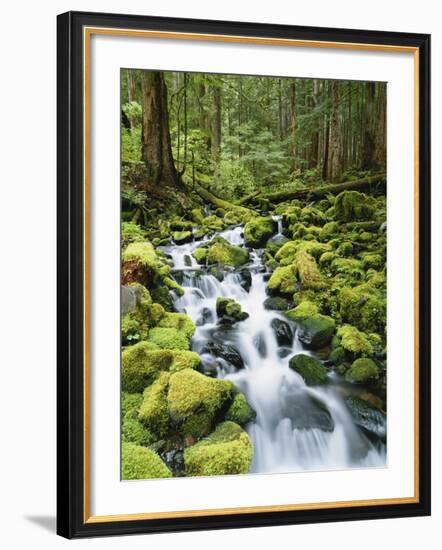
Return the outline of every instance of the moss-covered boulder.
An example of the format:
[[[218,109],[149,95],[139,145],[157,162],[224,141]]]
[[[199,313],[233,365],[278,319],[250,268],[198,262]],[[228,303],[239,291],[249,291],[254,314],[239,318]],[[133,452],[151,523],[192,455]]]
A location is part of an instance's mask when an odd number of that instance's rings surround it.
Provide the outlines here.
[[[203,223],[204,219],[204,214],[202,210],[203,209],[197,208],[191,210],[191,217],[194,223],[200,225]]]
[[[326,383],[328,379],[327,374],[327,370],[319,360],[305,354],[297,354],[289,360],[289,367],[296,372],[301,375],[307,385],[312,386]]]
[[[195,440],[209,433],[213,426],[216,417],[223,409],[227,409],[234,396],[234,386],[231,381],[211,378],[190,369],[186,369],[171,375],[169,382],[169,388],[167,398],[169,417],[175,429],[187,440]]]
[[[337,330],[337,337],[339,340],[339,346],[345,350],[350,352],[355,356],[371,356],[373,353],[373,347],[367,335],[359,330],[355,327],[348,325],[344,325]]]
[[[316,314],[316,315],[304,318],[298,321],[299,330],[298,331],[298,337],[306,346],[312,349],[318,349],[325,346],[330,343],[331,340],[336,329],[336,325],[333,318],[320,314]]]
[[[211,243],[207,250],[207,260],[209,264],[217,264],[223,266],[227,266],[238,267],[248,262],[249,258],[249,254],[247,250],[238,246],[232,245],[221,237],[216,237]]]
[[[185,335],[187,339],[191,339],[195,332],[195,326],[193,322],[187,314],[181,313],[166,313],[159,322],[157,326],[161,328],[173,328]]]
[[[169,424],[169,420],[167,398],[168,387],[170,376],[170,372],[162,372],[158,377],[155,382],[146,388],[143,395],[143,401],[140,406],[138,417],[140,421],[148,430],[160,438],[167,435]]]
[[[347,381],[355,383],[362,383],[373,382],[377,381],[380,375],[380,371],[376,364],[372,359],[366,358],[359,358],[354,361],[350,368],[346,373],[345,377]]]
[[[148,446],[156,442],[157,438],[136,419],[129,416],[123,418],[121,432],[123,441],[134,444],[144,446]]]
[[[373,218],[375,207],[375,202],[373,198],[357,191],[342,191],[336,198],[334,206],[335,214],[336,219],[342,222],[348,222],[362,220],[367,220]]]
[[[244,229],[244,238],[246,243],[253,248],[260,248],[264,246],[267,240],[271,237],[275,230],[275,221],[270,217],[255,217],[246,223]]]
[[[155,452],[148,448],[126,442],[122,442],[122,480],[128,480],[162,478],[172,477],[172,473],[166,465]]]
[[[345,363],[346,359],[346,353],[344,348],[340,346],[337,347],[333,349],[332,349],[329,355],[328,360],[336,366],[339,366]]]
[[[203,222],[203,226],[212,231],[222,231],[224,228],[224,224],[223,220],[215,215],[212,215],[205,218],[204,218]]]
[[[121,245],[123,249],[129,244],[133,242],[140,242],[146,239],[145,231],[137,224],[132,222],[122,222],[121,229]]]
[[[221,297],[218,297],[216,301],[216,310],[218,318],[218,322],[223,325],[232,325],[236,323],[244,320],[248,318],[249,314],[247,312],[243,312],[240,304],[233,299]]]
[[[194,369],[198,367],[200,363],[199,355],[191,351],[177,350],[158,349],[156,345],[151,342],[143,341],[124,350],[122,354],[122,369],[121,374],[122,390],[130,393],[141,392],[157,378],[161,372],[166,371],[175,372],[184,369]]]
[[[366,253],[362,255],[362,265],[364,269],[368,269],[372,268],[374,269],[378,269],[382,268],[385,264],[384,260],[381,254],[373,253]]]
[[[321,230],[319,234],[319,240],[325,242],[336,236],[339,232],[339,226],[337,222],[333,221],[325,224],[321,229]]]
[[[289,308],[289,304],[288,300],[282,297],[274,296],[266,299],[263,304],[264,308],[268,310],[285,311]]]
[[[384,288],[379,290],[372,286],[366,284],[355,287],[344,287],[340,290],[338,298],[339,310],[343,321],[354,325],[360,329],[366,331],[380,332],[384,330],[386,323],[386,294]]]
[[[327,285],[323,278],[322,274],[320,272],[313,256],[303,250],[299,250],[296,254],[295,259],[295,263],[298,275],[302,288],[318,290],[326,287]]]
[[[197,247],[192,254],[196,261],[200,264],[206,263],[205,262],[207,258],[208,251],[206,247]]]
[[[172,238],[174,242],[178,245],[187,243],[192,241],[193,239],[192,231],[185,230],[183,231],[176,231],[172,232]]]
[[[319,312],[318,306],[314,303],[307,300],[303,300],[299,305],[292,309],[286,312],[286,315],[291,319],[297,322],[304,320],[307,318],[316,316]]]
[[[226,421],[219,425],[213,433],[207,438],[184,450],[185,471],[187,476],[200,476],[244,474],[249,472],[253,455],[253,446],[247,433],[238,425],[230,421]]]
[[[293,265],[283,266],[276,268],[268,281],[267,288],[270,294],[280,294],[291,295],[296,291],[297,285],[296,267],[293,263]]]
[[[256,413],[250,405],[247,400],[244,394],[239,391],[235,396],[233,401],[226,413],[225,419],[236,423],[242,426],[256,419]]]
[[[184,331],[181,331],[175,328],[167,327],[155,327],[150,330],[146,341],[155,345],[160,349],[167,349],[171,350],[175,349],[184,350],[189,350],[189,339]]]

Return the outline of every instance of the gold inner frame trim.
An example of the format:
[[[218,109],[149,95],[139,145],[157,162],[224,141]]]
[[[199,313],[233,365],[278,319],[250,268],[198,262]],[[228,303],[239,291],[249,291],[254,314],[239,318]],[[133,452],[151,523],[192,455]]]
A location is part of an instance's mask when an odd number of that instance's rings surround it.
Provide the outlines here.
[[[221,515],[310,510],[336,509],[360,506],[375,506],[400,504],[405,505],[419,502],[419,314],[419,51],[418,47],[341,42],[319,41],[197,33],[119,29],[103,27],[83,27],[84,103],[84,202],[83,206],[84,216],[84,383],[84,497],[83,502],[84,524],[109,522],[200,517]],[[278,505],[224,508],[95,516],[91,515],[90,450],[91,445],[90,418],[91,393],[90,388],[90,217],[90,168],[91,164],[90,149],[90,114],[91,100],[90,96],[91,70],[91,36],[98,35],[199,41],[241,43],[263,45],[314,48],[320,48],[393,53],[412,53],[414,65],[414,344],[414,494],[410,497]]]

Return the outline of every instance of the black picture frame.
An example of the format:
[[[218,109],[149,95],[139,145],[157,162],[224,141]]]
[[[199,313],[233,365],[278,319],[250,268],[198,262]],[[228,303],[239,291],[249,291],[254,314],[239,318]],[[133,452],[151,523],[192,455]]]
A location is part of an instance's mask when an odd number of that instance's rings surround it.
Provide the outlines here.
[[[58,315],[57,340],[58,344],[57,403],[57,531],[60,536],[70,538],[212,529],[235,528],[430,515],[430,209],[430,35],[423,34],[386,32],[170,18],[78,12],[69,12],[58,16],[57,69],[58,98],[57,103],[57,175],[58,183],[57,260],[58,282],[57,289]],[[418,402],[419,410],[419,498],[413,503],[339,507],[308,510],[251,512],[238,514],[234,513],[193,517],[179,517],[91,522],[85,517],[84,410],[85,396],[84,361],[84,232],[85,214],[83,205],[84,151],[84,55],[84,27],[99,27],[271,38],[339,43],[415,47],[419,61],[419,139],[418,268],[420,285],[418,289],[419,339],[418,360],[420,365]]]

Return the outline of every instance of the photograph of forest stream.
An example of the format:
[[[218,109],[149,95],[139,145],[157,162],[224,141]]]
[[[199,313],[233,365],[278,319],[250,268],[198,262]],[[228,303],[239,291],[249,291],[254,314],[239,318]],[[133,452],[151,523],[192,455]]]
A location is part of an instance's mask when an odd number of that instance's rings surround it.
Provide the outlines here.
[[[121,69],[121,476],[122,480],[374,468],[386,467],[386,391],[387,385],[386,318],[386,184],[386,83]]]

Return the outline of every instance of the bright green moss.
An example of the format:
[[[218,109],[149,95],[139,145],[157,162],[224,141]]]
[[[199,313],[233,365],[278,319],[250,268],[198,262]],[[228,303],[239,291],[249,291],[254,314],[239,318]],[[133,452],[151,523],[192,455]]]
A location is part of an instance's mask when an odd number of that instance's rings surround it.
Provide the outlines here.
[[[122,447],[122,480],[128,480],[172,477],[172,474],[169,469],[157,454],[149,448],[136,445],[131,443],[123,442]]]
[[[343,222],[348,222],[358,220],[367,220],[373,217],[374,214],[375,202],[371,197],[356,191],[342,191],[337,197],[334,205],[335,215],[336,219]]]
[[[253,446],[247,433],[236,424],[232,422],[226,421],[219,425],[213,433],[207,438],[184,450],[184,456],[185,467],[187,476],[200,476],[244,474],[249,472],[253,455]]]
[[[296,265],[287,265],[289,266],[278,267],[273,273],[271,277],[268,282],[267,287],[273,293],[291,294],[295,293],[297,280],[296,273]]]
[[[226,213],[223,219],[225,224],[228,225],[236,225],[242,222],[242,217],[240,213],[236,211],[232,210],[231,210],[227,212]]]
[[[364,269],[372,268],[377,269],[382,268],[384,265],[384,261],[381,255],[372,253],[367,253],[362,256],[362,265]]]
[[[353,246],[351,242],[346,241],[342,243],[341,243],[337,249],[336,252],[339,256],[347,257],[352,255],[354,250]]]
[[[165,276],[162,280],[165,285],[171,290],[175,291],[178,296],[182,296],[184,295],[184,291],[182,288],[176,281],[169,277]]]
[[[185,231],[176,231],[172,232],[172,238],[175,243],[179,245],[182,244],[192,241],[193,237],[192,232],[187,230],[183,230]]]
[[[195,333],[195,326],[193,322],[187,314],[181,313],[166,313],[159,322],[157,326],[163,328],[174,328],[179,331],[184,333],[184,334],[189,341]]]
[[[142,393],[134,393],[122,392],[121,399],[121,416],[123,417],[128,416],[132,418],[137,418],[139,408],[143,400],[143,396]]]
[[[296,253],[298,249],[298,241],[289,241],[282,246],[275,255],[275,259],[280,262],[281,266],[284,266],[292,264],[294,262]]]
[[[362,269],[362,265],[360,261],[356,259],[350,258],[335,258],[332,262],[330,266],[331,271],[336,275],[342,275],[346,279],[350,281],[356,282],[362,280],[364,277],[364,270]]]
[[[213,231],[221,231],[224,229],[224,225],[223,220],[218,217],[214,215],[207,217],[203,219],[203,226]]]
[[[211,378],[190,369],[186,369],[171,375],[169,383],[169,390],[167,398],[170,418],[178,430],[184,437],[199,438],[210,432],[216,415],[233,397],[234,387],[231,381]]]
[[[169,419],[167,401],[167,393],[170,374],[167,372],[162,372],[155,382],[145,389],[143,396],[143,401],[140,407],[138,418],[146,428],[160,438],[167,434],[169,423]]]
[[[121,229],[121,245],[123,250],[129,243],[142,241],[146,239],[144,230],[138,225],[134,223],[130,222],[122,222]]]
[[[335,366],[338,366],[344,363],[346,359],[346,353],[343,347],[339,346],[338,346],[331,351],[328,358]]]
[[[305,223],[310,225],[321,226],[326,222],[326,218],[323,212],[317,208],[312,206],[308,206],[301,209],[300,217],[301,221]]]
[[[275,228],[275,223],[271,217],[255,217],[246,223],[244,229],[244,237],[247,244],[254,248],[260,248],[264,246],[266,242],[274,232]]]
[[[340,344],[343,349],[348,351],[357,356],[360,355],[367,355],[369,356],[373,354],[373,348],[366,334],[365,334],[354,327],[349,325],[344,325],[337,330],[337,335],[341,340]]]
[[[243,248],[229,244],[226,240],[220,237],[216,237],[212,242],[208,249],[207,258],[209,264],[217,264],[223,266],[229,266],[238,267],[246,263],[249,258],[249,254],[247,250]]]
[[[383,332],[386,322],[386,301],[385,294],[369,285],[362,285],[352,288],[345,287],[341,289],[338,298],[339,306],[339,310],[343,320],[356,326],[360,329],[366,331]]]
[[[296,307],[286,312],[286,315],[293,320],[298,321],[305,319],[309,317],[312,317],[319,313],[319,310],[317,305],[311,302],[307,301],[303,301]]]
[[[161,349],[166,349],[173,350],[171,349],[188,350],[189,348],[189,339],[184,331],[177,330],[176,328],[171,328],[155,327],[150,330],[147,341],[153,343]]]
[[[194,352],[182,350],[176,350],[158,349],[157,346],[149,342],[143,341],[124,350],[122,354],[122,387],[123,391],[134,393],[141,392],[157,378],[161,372],[166,371],[175,372],[185,369],[193,369],[198,367],[200,363],[200,357]]]
[[[130,243],[123,253],[122,258],[124,262],[128,262],[133,261],[142,267],[151,269],[154,271],[160,267],[161,263],[152,244],[147,241],[142,242],[134,242]]]
[[[375,362],[368,358],[360,358],[355,360],[350,368],[346,373],[345,377],[347,381],[357,383],[363,383],[371,381],[376,381],[379,377],[379,370]]]
[[[303,288],[308,289],[314,289],[316,290],[321,289],[327,286],[318,268],[314,257],[302,250],[301,250],[296,253],[295,262],[300,282]]]
[[[290,359],[289,366],[290,368],[302,376],[306,384],[310,386],[319,385],[326,383],[328,379],[327,374],[327,370],[320,361],[310,356],[303,354],[298,354]]]
[[[196,261],[200,264],[204,263],[207,257],[208,251],[206,248],[202,247],[198,247],[192,254]]]
[[[252,407],[249,404],[244,394],[239,391],[235,396],[233,401],[228,410],[226,414],[225,419],[236,423],[242,426],[256,419],[256,413]]]
[[[322,266],[326,266],[331,264],[336,257],[336,254],[332,252],[325,252],[320,256],[319,263]]]
[[[191,210],[191,217],[193,221],[194,222],[199,225],[201,225],[202,224],[204,220],[204,216],[203,211],[199,208],[195,208]]]
[[[136,419],[129,416],[123,418],[122,425],[122,440],[125,442],[132,443],[138,445],[144,446],[148,446],[154,443],[157,438]]]
[[[337,222],[332,221],[325,224],[322,228],[319,234],[319,239],[322,241],[327,241],[334,236],[339,232],[339,226]]]

